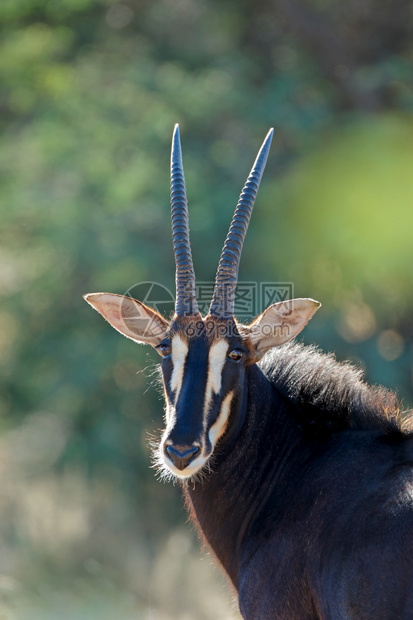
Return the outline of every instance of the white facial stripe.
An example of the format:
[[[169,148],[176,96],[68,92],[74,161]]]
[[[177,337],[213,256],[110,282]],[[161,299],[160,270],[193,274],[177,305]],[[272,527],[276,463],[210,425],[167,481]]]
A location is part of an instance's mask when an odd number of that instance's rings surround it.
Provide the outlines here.
[[[211,427],[208,434],[213,449],[220,438],[224,433],[226,429],[228,421],[231,408],[231,404],[233,397],[233,390],[227,394],[227,395],[223,401],[221,407],[219,414],[217,419]]]
[[[206,425],[206,421],[213,394],[217,394],[221,391],[222,375],[222,370],[225,362],[228,349],[228,343],[224,340],[218,340],[211,345],[209,353],[208,364],[208,374],[205,394],[204,411],[204,428]]]
[[[173,368],[170,385],[171,389],[175,394],[175,403],[177,402],[182,383],[186,358],[188,351],[188,343],[177,333],[172,339],[171,347],[172,351],[171,353]]]
[[[167,398],[165,392],[166,403],[167,401],[166,408],[166,415],[167,431],[169,428],[173,423],[173,421],[175,417],[175,409],[169,402]]]

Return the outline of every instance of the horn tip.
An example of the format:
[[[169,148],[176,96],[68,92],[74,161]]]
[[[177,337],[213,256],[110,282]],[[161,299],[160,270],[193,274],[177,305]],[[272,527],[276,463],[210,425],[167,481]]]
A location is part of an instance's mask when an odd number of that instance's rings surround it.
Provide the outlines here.
[[[274,129],[275,128],[271,127],[268,132],[265,138],[263,145],[268,145],[268,147],[270,146],[273,138],[274,133]]]
[[[171,166],[174,162],[182,167],[182,158],[180,138],[179,123],[175,123],[172,139],[171,154]]]
[[[274,128],[270,128],[264,140],[257,156],[256,160],[254,164],[254,168],[257,167],[260,172],[260,179],[264,169],[269,153],[271,145],[274,132]]]
[[[180,132],[179,123],[176,123],[174,126],[173,135],[172,140],[173,144],[180,144]]]

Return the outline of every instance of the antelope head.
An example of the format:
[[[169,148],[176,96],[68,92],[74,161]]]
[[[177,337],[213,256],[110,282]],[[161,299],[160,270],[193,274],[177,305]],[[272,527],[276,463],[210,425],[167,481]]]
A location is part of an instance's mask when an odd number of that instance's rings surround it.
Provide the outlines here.
[[[157,461],[163,471],[183,479],[190,478],[204,470],[217,445],[235,424],[242,405],[245,373],[250,365],[257,363],[270,348],[284,344],[296,336],[304,327],[319,307],[320,303],[308,298],[297,299],[272,304],[249,325],[239,325],[234,315],[234,303],[241,252],[255,199],[268,156],[273,133],[272,128],[265,139],[240,196],[222,252],[217,272],[211,305],[207,316],[202,317],[196,300],[194,271],[189,237],[188,212],[179,130],[176,124],[173,134],[171,156],[171,198],[173,243],[176,267],[176,299],[174,316],[168,320],[141,302],[126,296],[108,293],[90,293],[84,299],[94,308],[120,333],[140,344],[150,344],[160,355],[166,405],[165,423],[166,427],[158,448]]]

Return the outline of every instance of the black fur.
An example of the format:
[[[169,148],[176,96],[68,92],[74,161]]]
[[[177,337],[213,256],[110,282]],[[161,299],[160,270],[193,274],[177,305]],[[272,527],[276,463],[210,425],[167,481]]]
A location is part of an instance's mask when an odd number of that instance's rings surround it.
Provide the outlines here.
[[[337,362],[333,354],[325,354],[313,346],[306,346],[296,343],[276,348],[267,353],[260,364],[261,369],[280,394],[293,404],[295,417],[302,429],[311,434],[323,436],[349,428],[368,429],[378,429],[390,434],[413,433],[413,417],[402,413],[400,404],[395,393],[380,386],[371,386],[363,381],[361,370],[346,362]]]
[[[240,609],[244,619],[252,620],[413,620],[413,435],[403,424],[395,396],[382,388],[370,387],[362,382],[359,371],[313,349],[294,344],[272,351],[259,365],[248,366],[231,415],[229,429],[214,453],[214,470],[199,484],[184,486],[186,504],[203,540],[212,548],[238,592]]]

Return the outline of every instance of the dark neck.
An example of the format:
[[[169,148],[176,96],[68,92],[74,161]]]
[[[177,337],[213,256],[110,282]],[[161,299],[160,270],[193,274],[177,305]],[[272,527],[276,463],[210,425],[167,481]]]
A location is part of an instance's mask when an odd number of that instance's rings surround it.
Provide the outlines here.
[[[231,417],[235,419],[225,438],[221,441],[214,455],[213,470],[202,482],[185,488],[186,505],[193,520],[200,530],[201,536],[213,550],[236,587],[238,583],[238,571],[241,558],[241,546],[251,534],[255,520],[264,508],[266,502],[288,471],[296,465],[300,436],[284,402],[258,367],[254,364],[246,373],[242,402],[235,403],[237,410],[232,410]]]

